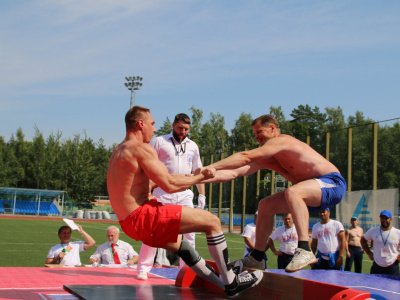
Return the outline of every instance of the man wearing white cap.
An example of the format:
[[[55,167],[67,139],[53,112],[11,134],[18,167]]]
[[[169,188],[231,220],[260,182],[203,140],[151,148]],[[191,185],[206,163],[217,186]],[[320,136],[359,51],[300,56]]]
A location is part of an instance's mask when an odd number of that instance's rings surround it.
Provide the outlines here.
[[[380,213],[380,220],[381,226],[372,228],[369,229],[361,239],[361,244],[365,252],[373,262],[370,272],[372,274],[378,274],[399,275],[399,267],[400,255],[399,251],[400,239],[400,230],[391,225],[392,219],[392,215],[390,211],[386,210],[382,210]],[[367,241],[373,241],[373,252],[369,249]]]

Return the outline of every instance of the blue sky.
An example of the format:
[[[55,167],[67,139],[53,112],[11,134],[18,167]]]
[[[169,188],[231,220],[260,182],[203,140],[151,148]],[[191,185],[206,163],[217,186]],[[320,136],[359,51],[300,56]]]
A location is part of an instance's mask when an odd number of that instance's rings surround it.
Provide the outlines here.
[[[217,0],[213,1],[125,0],[1,0],[0,5],[0,133],[6,140],[21,127],[27,139],[31,139],[37,127],[46,137],[53,132],[61,131],[64,139],[85,134],[96,141],[103,137],[106,145],[120,142],[124,136],[123,117],[129,107],[130,93],[124,85],[124,77],[128,75],[143,76],[143,86],[136,96],[135,103],[151,108],[158,129],[164,121],[179,112],[189,113],[192,106],[203,110],[205,122],[211,113],[219,113],[224,116],[227,130],[231,130],[242,111],[256,117],[269,111],[270,106],[281,106],[287,118],[292,110],[299,105],[318,106],[323,112],[326,107],[341,107],[346,117],[360,111],[367,117],[377,121],[400,117],[400,1],[250,1]]]

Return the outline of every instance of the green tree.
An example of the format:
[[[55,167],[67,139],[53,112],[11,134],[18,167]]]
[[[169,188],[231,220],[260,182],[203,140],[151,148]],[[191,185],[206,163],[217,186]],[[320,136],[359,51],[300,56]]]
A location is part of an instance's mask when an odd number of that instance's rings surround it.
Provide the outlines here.
[[[165,121],[163,123],[161,127],[155,132],[155,136],[161,136],[172,132],[172,123],[168,117],[167,117]]]
[[[253,119],[250,114],[241,113],[241,114],[235,123],[235,127],[231,130],[230,142],[231,148],[229,149],[233,149],[236,151],[242,151],[246,149],[252,149],[258,146],[254,138],[251,125]]]
[[[27,175],[26,181],[30,187],[34,188],[39,189],[49,188],[46,183],[46,156],[45,141],[42,134],[37,127],[35,129],[35,133],[32,142],[31,150],[28,155],[31,162],[27,167],[26,173]]]

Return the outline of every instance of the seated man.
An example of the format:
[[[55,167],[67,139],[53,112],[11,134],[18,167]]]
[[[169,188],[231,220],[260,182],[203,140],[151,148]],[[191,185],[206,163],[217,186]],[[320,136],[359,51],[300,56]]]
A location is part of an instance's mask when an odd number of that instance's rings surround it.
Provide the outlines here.
[[[104,265],[113,264],[132,265],[138,262],[138,255],[137,253],[130,244],[119,239],[120,231],[118,227],[114,226],[109,226],[106,232],[108,241],[102,244],[97,248],[95,252],[90,258],[90,262],[95,265],[100,264],[106,264]]]
[[[60,243],[55,245],[49,251],[45,263],[48,264],[59,264],[65,266],[81,266],[80,252],[84,251],[94,246],[96,242],[87,232],[85,232],[81,226],[77,224],[79,231],[83,237],[84,241],[71,241],[71,235],[72,231],[70,227],[66,225],[60,227],[58,231],[58,236],[60,240]]]

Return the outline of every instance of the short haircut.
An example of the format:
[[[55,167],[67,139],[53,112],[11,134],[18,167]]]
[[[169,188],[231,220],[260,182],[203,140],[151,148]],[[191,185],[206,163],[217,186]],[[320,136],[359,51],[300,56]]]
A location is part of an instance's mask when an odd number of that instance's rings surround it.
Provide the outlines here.
[[[180,121],[184,122],[185,124],[189,124],[189,125],[191,124],[191,120],[189,116],[186,114],[184,113],[180,113],[175,116],[173,124],[178,123]]]
[[[72,230],[69,226],[65,225],[61,226],[58,230],[58,235],[65,229],[69,229],[70,232],[72,232]]]
[[[273,124],[277,126],[279,129],[279,124],[277,120],[276,120],[274,116],[270,115],[261,115],[252,121],[251,126],[253,126],[257,123],[260,122],[262,126],[265,126],[269,124]]]
[[[119,235],[120,231],[119,228],[113,225],[112,225],[108,227],[107,228],[107,232],[110,230],[115,230]]]
[[[125,121],[126,129],[135,129],[137,121],[143,118],[144,118],[146,113],[150,113],[150,109],[139,106],[133,106],[133,107],[129,109],[125,116]]]

